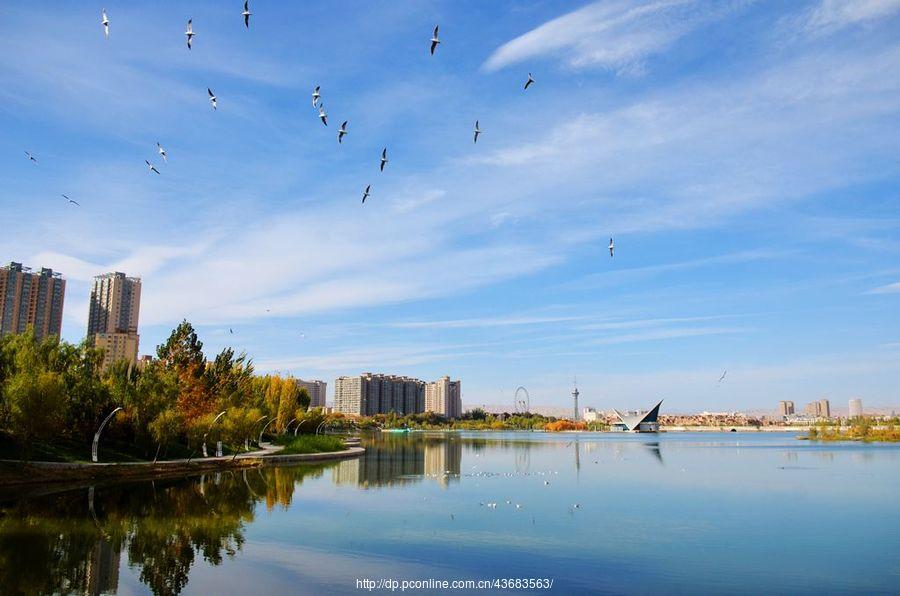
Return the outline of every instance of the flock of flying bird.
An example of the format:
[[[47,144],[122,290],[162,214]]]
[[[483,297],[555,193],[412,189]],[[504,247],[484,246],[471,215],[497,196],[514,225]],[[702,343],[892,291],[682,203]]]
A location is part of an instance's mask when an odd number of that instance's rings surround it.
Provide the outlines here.
[[[318,117],[324,126],[328,126],[327,115],[321,93],[321,88],[317,84],[312,93],[312,107],[318,110]],[[191,17],[187,22],[185,33],[187,49],[192,50],[193,40],[196,34],[193,29],[193,21]],[[437,48],[442,43],[439,37],[439,26],[435,25],[430,42],[430,55],[434,55]],[[241,14],[245,27],[249,30],[251,13],[249,7],[249,0],[245,0]],[[108,40],[110,29],[110,21],[104,7],[101,11],[101,23],[104,30],[104,35]],[[344,137],[350,132],[346,129],[350,121],[344,120],[337,132],[338,143],[342,144]],[[383,147],[380,158],[379,172],[383,172],[389,161],[387,147]],[[208,99],[213,110],[218,110],[218,99],[212,89],[208,87]],[[480,135],[484,132],[480,127],[479,120],[475,120],[473,132],[473,143],[477,144]],[[164,148],[157,141],[157,151],[163,162],[167,163],[167,154]],[[150,173],[161,174],[160,170],[149,160],[144,159]],[[372,184],[367,184],[362,196],[362,205],[371,195]],[[536,81],[529,71],[523,90],[527,90]],[[611,237],[608,246],[611,259],[614,255],[615,245]],[[70,203],[80,207],[80,204],[64,194],[62,196]],[[31,153],[26,151],[27,158],[37,164],[37,160]]]

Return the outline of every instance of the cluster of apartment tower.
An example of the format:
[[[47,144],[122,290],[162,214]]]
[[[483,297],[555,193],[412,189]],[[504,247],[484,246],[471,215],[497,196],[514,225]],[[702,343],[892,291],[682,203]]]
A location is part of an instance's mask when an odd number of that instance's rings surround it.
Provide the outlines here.
[[[54,335],[60,336],[66,283],[60,274],[48,268],[42,268],[37,273],[19,263],[12,262],[6,266],[0,267],[0,336],[25,332],[29,328],[33,328],[35,337],[39,339]],[[141,289],[141,278],[127,277],[124,273],[114,272],[95,277],[89,301],[87,336],[96,346],[104,349],[104,364],[121,359],[137,362],[139,342],[138,324]]]
[[[832,417],[830,403],[828,399],[821,399],[810,402],[804,408],[803,416],[810,418],[822,418],[827,419]],[[784,419],[788,419],[798,417],[793,400],[779,401],[778,414]],[[853,418],[863,416],[862,400],[858,398],[853,398],[848,401],[848,405],[849,417]]]
[[[459,380],[453,381],[447,376],[430,383],[418,379],[402,376],[367,373],[355,376],[344,376],[337,378],[335,382],[334,407],[336,411],[347,414],[368,416],[376,414],[395,413],[401,415],[427,412],[431,412],[451,418],[459,417],[462,413],[461,392],[461,384]]]

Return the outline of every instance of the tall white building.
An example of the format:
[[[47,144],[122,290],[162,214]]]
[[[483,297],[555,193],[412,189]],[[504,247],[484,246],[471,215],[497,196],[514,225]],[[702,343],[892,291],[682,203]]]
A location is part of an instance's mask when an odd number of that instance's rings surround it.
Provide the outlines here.
[[[425,412],[425,383],[418,379],[402,376],[367,373],[356,376],[342,376],[335,379],[335,410],[341,413],[370,416],[376,414],[393,412],[401,415]]]
[[[425,388],[425,400],[424,409],[449,418],[455,418],[460,417],[462,413],[461,390],[461,380],[451,381],[449,376],[445,376],[434,382],[427,384]]]
[[[302,379],[297,379],[296,381],[298,388],[305,388],[310,396],[310,409],[315,408],[322,408],[326,407],[326,395],[327,383],[320,380],[316,380],[306,381]]]
[[[863,417],[863,411],[862,400],[859,398],[854,398],[849,400],[849,417],[852,418]]]

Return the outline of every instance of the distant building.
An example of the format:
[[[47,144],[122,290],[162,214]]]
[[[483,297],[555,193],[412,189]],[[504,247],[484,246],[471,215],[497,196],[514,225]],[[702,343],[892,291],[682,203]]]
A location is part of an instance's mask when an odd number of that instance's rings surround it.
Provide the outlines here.
[[[8,265],[0,268],[0,336],[23,333],[31,326],[34,330],[34,335],[38,340],[53,335],[60,335],[66,281],[59,274],[48,268],[41,268],[40,273],[32,273],[30,268],[23,267],[21,263],[12,262]]]
[[[793,401],[780,401],[779,404],[778,413],[782,418],[786,417],[791,416],[795,414],[795,407]]]
[[[461,380],[451,381],[449,376],[445,376],[434,382],[427,384],[425,388],[425,399],[424,410],[440,414],[448,418],[458,418],[462,413],[461,390]]]
[[[138,327],[141,293],[141,278],[127,277],[124,273],[115,272],[96,276],[90,297],[87,336],[94,341],[94,345],[105,350],[104,367],[117,360],[124,359],[132,363],[137,363],[139,343]]]
[[[849,417],[854,418],[863,417],[863,411],[862,400],[859,398],[854,398],[849,400]]]
[[[659,428],[659,410],[663,400],[660,400],[653,408],[645,412],[631,412],[621,413],[617,410],[613,410],[619,419],[619,422],[613,424],[611,429],[618,431],[643,432],[658,432]]]
[[[327,383],[323,381],[319,380],[306,381],[298,378],[296,381],[298,388],[305,388],[310,396],[310,408],[324,408],[326,405],[326,395]]]
[[[590,407],[585,407],[583,410],[583,421],[588,422],[596,422],[599,418],[599,413],[594,408]]]
[[[343,376],[335,379],[335,411],[347,414],[371,416],[375,414],[392,412],[402,415],[416,413],[425,411],[425,383],[421,380],[403,376],[366,373],[356,376]]]
[[[821,399],[809,403],[804,410],[807,415],[817,418],[829,418],[831,417],[829,400],[825,399]]]

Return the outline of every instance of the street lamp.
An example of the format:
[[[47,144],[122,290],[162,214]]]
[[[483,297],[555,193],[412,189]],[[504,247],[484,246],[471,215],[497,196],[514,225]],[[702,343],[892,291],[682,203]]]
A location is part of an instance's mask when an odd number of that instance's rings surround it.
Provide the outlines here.
[[[222,411],[214,418],[205,434],[203,435],[202,452],[204,458],[208,457],[207,449],[206,444],[206,439],[208,435],[211,431],[216,422],[224,415],[225,415],[226,411]]]
[[[285,428],[285,434],[288,434],[289,432],[289,428],[292,423],[299,419],[296,417],[289,421]]]
[[[270,420],[269,421],[269,422],[264,425],[259,435],[258,441],[258,444],[261,444],[263,435],[265,431],[268,427],[270,425],[277,420],[274,418]]]
[[[315,434],[318,435],[320,430],[328,421],[329,420],[325,419],[317,426]]]
[[[105,418],[94,435],[92,446],[92,462],[97,463],[98,461],[98,445],[101,433],[107,424],[113,417],[117,413],[123,409],[122,407],[117,407]]]

